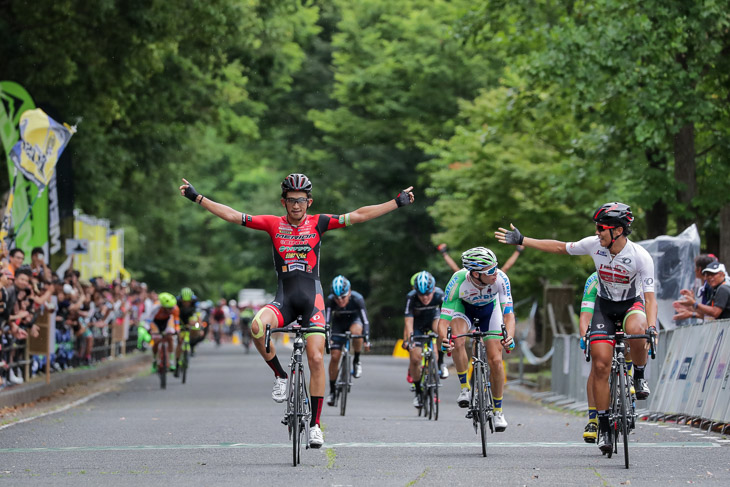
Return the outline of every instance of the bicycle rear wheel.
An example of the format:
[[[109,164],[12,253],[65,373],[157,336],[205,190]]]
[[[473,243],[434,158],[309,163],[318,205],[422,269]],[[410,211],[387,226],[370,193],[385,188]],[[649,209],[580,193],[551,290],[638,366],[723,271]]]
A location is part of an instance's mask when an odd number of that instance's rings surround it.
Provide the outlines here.
[[[479,425],[479,429],[481,438],[482,454],[485,458],[487,455],[487,443],[486,420],[486,415],[485,380],[483,366],[482,364],[475,364],[474,371],[474,383],[476,399],[477,418]]]
[[[340,398],[340,415],[345,417],[347,402],[347,398],[349,390],[350,364],[349,354],[344,351],[340,363],[339,378]]]
[[[629,469],[628,433],[629,425],[628,415],[627,411],[628,407],[627,399],[630,394],[627,386],[625,366],[622,362],[619,368],[619,393],[618,397],[620,402],[619,407],[620,414],[619,425],[619,431],[622,437],[625,462],[625,468]]]

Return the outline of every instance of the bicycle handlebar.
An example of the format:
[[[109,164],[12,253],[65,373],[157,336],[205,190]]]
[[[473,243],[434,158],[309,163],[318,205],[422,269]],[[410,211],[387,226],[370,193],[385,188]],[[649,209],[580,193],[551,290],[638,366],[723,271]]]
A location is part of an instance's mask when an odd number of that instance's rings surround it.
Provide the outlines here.
[[[294,324],[284,327],[272,329],[270,324],[267,324],[265,334],[265,349],[268,354],[270,351],[270,342],[272,333],[294,333],[297,335],[312,333],[317,333],[325,335],[326,338],[329,333],[328,326],[324,328],[317,326],[302,326],[298,324]],[[325,340],[325,347],[327,354],[329,351],[328,340]]]
[[[621,340],[645,339],[650,344],[650,356],[653,361],[656,357],[655,340],[657,333],[654,327],[650,327],[647,334],[641,334],[631,335],[620,331],[613,335],[609,335],[608,338],[612,338],[615,340],[617,336],[621,335]],[[590,331],[589,329],[584,337],[586,344],[586,362],[590,362]]]

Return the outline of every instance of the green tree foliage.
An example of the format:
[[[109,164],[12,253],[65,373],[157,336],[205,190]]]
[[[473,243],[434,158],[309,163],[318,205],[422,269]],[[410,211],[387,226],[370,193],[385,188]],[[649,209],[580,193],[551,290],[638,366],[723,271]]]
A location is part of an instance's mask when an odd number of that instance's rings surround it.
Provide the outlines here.
[[[411,275],[426,267],[443,287],[450,274],[433,245],[446,241],[454,255],[475,244],[492,247],[503,262],[513,250],[494,241],[493,230],[513,222],[528,236],[573,240],[592,233],[589,212],[608,199],[630,202],[637,215],[636,238],[678,229],[696,220],[710,237],[726,233],[730,257],[730,229],[727,185],[729,134],[728,125],[728,34],[730,7],[727,0],[647,2],[594,1],[340,0],[187,0],[175,2],[49,0],[0,2],[0,71],[2,78],[21,82],[39,104],[48,103],[68,122],[81,122],[69,149],[73,155],[77,207],[126,228],[126,264],[134,274],[156,288],[174,290],[189,284],[203,297],[233,296],[240,287],[274,287],[270,244],[267,235],[223,222],[177,195],[182,176],[214,200],[251,214],[282,214],[278,183],[290,172],[304,172],[314,181],[314,212],[342,213],[390,199],[406,186],[415,185],[416,203],[373,222],[325,234],[322,252],[322,280],[326,291],[333,276],[345,273],[368,298],[376,334],[399,334],[404,295]],[[538,294],[541,279],[581,284],[592,264],[526,251],[511,272],[516,299]]]

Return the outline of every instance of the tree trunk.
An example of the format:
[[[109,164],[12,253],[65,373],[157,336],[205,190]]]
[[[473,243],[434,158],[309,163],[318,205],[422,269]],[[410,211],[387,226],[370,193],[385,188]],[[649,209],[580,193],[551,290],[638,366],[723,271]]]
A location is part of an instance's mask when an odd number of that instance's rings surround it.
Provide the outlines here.
[[[720,211],[719,224],[720,229],[719,258],[720,262],[730,264],[730,203],[726,203]]]
[[[660,199],[653,203],[652,207],[646,210],[646,218],[647,238],[651,239],[661,235],[665,235],[667,230],[668,218],[668,209],[666,203]],[[667,163],[666,158],[657,151],[646,150],[646,157],[650,167],[662,172],[666,171]]]
[[[696,195],[696,171],[694,126],[693,123],[686,123],[674,137],[674,152],[675,162],[674,173],[676,181],[680,183],[684,187],[677,190],[677,200],[683,205],[685,212],[677,217],[678,230],[680,231],[695,222],[693,200]]]

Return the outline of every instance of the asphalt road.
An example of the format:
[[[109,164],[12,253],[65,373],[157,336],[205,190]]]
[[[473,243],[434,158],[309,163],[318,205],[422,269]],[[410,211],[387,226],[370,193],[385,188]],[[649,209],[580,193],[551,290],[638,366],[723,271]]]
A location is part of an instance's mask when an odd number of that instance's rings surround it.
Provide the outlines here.
[[[33,418],[33,410],[24,421],[0,426],[0,486],[162,485],[295,485],[299,486],[354,485],[417,486],[426,485],[676,485],[699,484],[730,485],[730,440],[718,434],[709,434],[683,426],[641,423],[631,438],[631,469],[624,469],[622,454],[609,459],[601,455],[595,445],[583,444],[581,437],[585,419],[562,411],[550,410],[531,400],[527,391],[512,387],[505,392],[505,414],[510,424],[506,432],[490,435],[487,458],[482,457],[479,439],[455,401],[459,386],[455,375],[443,382],[440,420],[436,422],[417,417],[406,380],[406,361],[389,357],[364,356],[364,376],[354,382],[346,418],[326,405],[322,417],[326,445],[320,450],[302,450],[302,465],[291,467],[291,446],[281,420],[285,406],[271,401],[272,373],[255,352],[247,356],[239,346],[225,345],[218,349],[208,342],[199,348],[185,385],[170,377],[167,390],[160,390],[158,377],[145,373],[56,412]],[[288,364],[288,351],[280,350],[281,363]]]

